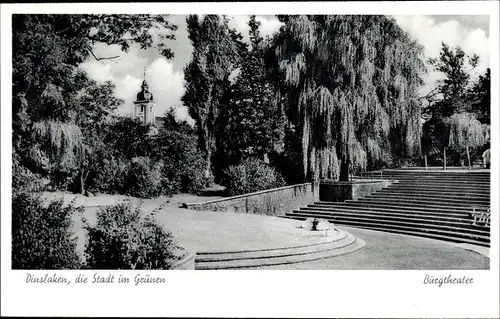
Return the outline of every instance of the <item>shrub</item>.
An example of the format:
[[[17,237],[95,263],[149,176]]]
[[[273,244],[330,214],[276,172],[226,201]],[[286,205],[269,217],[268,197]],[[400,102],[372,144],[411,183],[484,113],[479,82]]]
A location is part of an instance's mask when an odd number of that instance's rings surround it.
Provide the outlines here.
[[[159,196],[162,192],[162,175],[163,163],[160,161],[153,163],[149,157],[136,157],[131,160],[125,179],[126,194],[142,198],[151,198]]]
[[[125,183],[125,175],[127,172],[127,161],[123,160],[113,157],[108,159],[104,159],[99,166],[99,168],[94,177],[93,182],[92,189],[100,192],[107,193],[121,193],[125,188],[124,181]]]
[[[229,196],[234,196],[258,191],[280,187],[285,185],[284,178],[274,168],[260,160],[252,159],[246,159],[239,165],[231,166],[224,171],[224,177],[222,181],[223,185],[226,187]]]
[[[80,260],[76,250],[76,238],[72,238],[72,216],[76,211],[75,207],[69,206],[63,207],[63,201],[54,201],[45,207],[41,197],[24,191],[14,195],[12,202],[12,269],[76,269],[80,267]]]
[[[181,192],[196,193],[205,188],[211,182],[204,177],[205,167],[205,161],[202,152],[198,149],[196,136],[188,131],[187,128],[176,128],[171,122],[169,127],[164,127],[160,130],[160,134],[156,140],[158,144],[158,155],[164,162],[163,174],[164,180],[164,190],[165,194],[169,194]],[[174,121],[170,118],[170,122]]]
[[[181,249],[174,244],[171,234],[155,223],[151,215],[145,215],[137,208],[133,209],[129,204],[119,204],[119,205],[102,208],[97,214],[97,222],[96,226],[91,226],[86,222],[84,227],[87,231],[87,245],[85,249],[85,254],[88,267],[94,269],[170,269],[174,260],[178,259],[176,251]]]
[[[30,170],[22,166],[13,167],[12,180],[12,192],[22,192],[24,191],[29,192],[35,192],[43,190],[45,182],[39,174],[32,173]]]
[[[213,176],[206,178],[205,175],[205,161],[201,153],[195,145],[191,144],[188,149],[185,150],[184,155],[184,160],[181,164],[181,171],[179,172],[180,178],[180,190],[184,192],[196,194],[213,183]]]

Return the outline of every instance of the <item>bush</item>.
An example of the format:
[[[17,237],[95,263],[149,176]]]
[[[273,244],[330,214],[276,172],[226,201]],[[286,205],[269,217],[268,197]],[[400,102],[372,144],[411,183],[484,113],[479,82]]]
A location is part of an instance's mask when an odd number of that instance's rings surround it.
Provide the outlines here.
[[[246,159],[240,165],[230,166],[226,171],[225,169],[222,184],[226,187],[229,196],[233,196],[250,193],[262,190],[270,189],[284,186],[285,182],[284,178],[274,168],[260,160],[252,159]]]
[[[174,261],[179,259],[176,253],[180,248],[174,244],[171,234],[155,223],[151,215],[145,216],[138,208],[134,209],[127,203],[104,208],[97,212],[97,224],[93,227],[85,222],[85,228],[88,232],[85,253],[88,267],[94,269],[139,269],[143,270],[160,269],[169,269]]]
[[[127,172],[127,161],[123,160],[120,161],[118,158],[113,157],[109,159],[104,159],[99,167],[98,172],[96,172],[91,188],[95,191],[106,193],[121,193],[125,188],[124,181],[125,183],[125,175]]]
[[[185,158],[181,166],[181,169],[179,173],[180,177],[180,188],[181,192],[185,192],[189,193],[196,194],[213,183],[213,176],[206,178],[205,175],[205,161],[201,153],[197,149],[197,148],[191,145],[190,149],[185,150],[184,156]]]
[[[202,152],[198,149],[196,136],[187,129],[189,128],[176,128],[175,125],[182,125],[171,122],[175,120],[170,119],[170,125],[169,127],[163,127],[160,131],[160,133],[156,140],[158,144],[158,155],[164,162],[163,174],[164,180],[164,194],[171,194],[180,192],[197,193],[209,185],[211,181],[206,179],[204,175],[205,171],[205,161]]]
[[[76,251],[76,238],[72,238],[72,215],[76,212],[75,208],[71,206],[63,207],[63,201],[53,201],[48,206],[44,206],[43,200],[39,196],[26,192],[22,192],[14,195],[12,202],[12,269],[77,269],[81,266],[79,257]]]
[[[159,196],[162,192],[162,175],[163,163],[160,161],[153,163],[149,157],[136,157],[131,160],[126,176],[125,185],[126,189],[125,193],[129,195],[141,198],[151,198]]]
[[[22,191],[31,192],[35,192],[43,190],[44,186],[47,182],[46,180],[44,181],[39,174],[32,173],[30,170],[22,166],[13,167],[12,180],[12,190],[15,194],[15,192],[24,192]]]

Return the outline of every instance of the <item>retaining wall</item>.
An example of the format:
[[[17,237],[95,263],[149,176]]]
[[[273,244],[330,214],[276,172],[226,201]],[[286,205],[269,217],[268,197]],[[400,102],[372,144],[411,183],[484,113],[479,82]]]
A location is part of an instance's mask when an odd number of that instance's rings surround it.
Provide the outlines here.
[[[291,211],[299,207],[308,205],[313,203],[319,199],[319,183],[305,183],[267,190],[216,200],[200,203],[186,203],[182,205],[185,208],[196,210],[221,211],[229,212],[255,214],[278,216],[282,216]]]
[[[323,201],[342,202],[346,200],[355,200],[375,192],[390,185],[393,181],[385,180],[372,180],[368,181],[322,181],[319,186],[319,200]]]

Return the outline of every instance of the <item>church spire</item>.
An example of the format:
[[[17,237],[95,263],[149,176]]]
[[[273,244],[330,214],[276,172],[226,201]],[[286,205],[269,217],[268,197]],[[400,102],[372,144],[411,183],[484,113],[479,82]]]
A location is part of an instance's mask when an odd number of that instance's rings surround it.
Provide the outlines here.
[[[148,87],[148,85],[146,81],[146,66],[144,66],[143,81],[141,86],[142,88],[147,87]]]

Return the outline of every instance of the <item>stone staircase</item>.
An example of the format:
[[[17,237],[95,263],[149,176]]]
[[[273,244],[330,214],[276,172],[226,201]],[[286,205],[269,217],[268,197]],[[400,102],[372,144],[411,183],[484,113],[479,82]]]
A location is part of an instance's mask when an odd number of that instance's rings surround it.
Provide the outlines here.
[[[233,269],[253,269],[268,266],[282,265],[298,263],[342,256],[357,251],[366,245],[364,241],[341,229],[329,230],[329,235],[323,240],[308,244],[294,246],[265,249],[219,252],[200,252],[196,254],[195,269],[200,270]]]
[[[357,200],[348,200],[344,202],[333,202],[319,201],[286,214],[286,217],[301,220],[311,217],[322,218],[339,225],[383,231],[484,246],[490,246],[490,228],[489,223],[477,220],[477,216],[489,216],[490,198],[490,172],[486,170],[455,170],[451,171],[425,170],[417,170],[386,170],[374,174],[374,178],[381,178],[394,181],[390,186]]]

